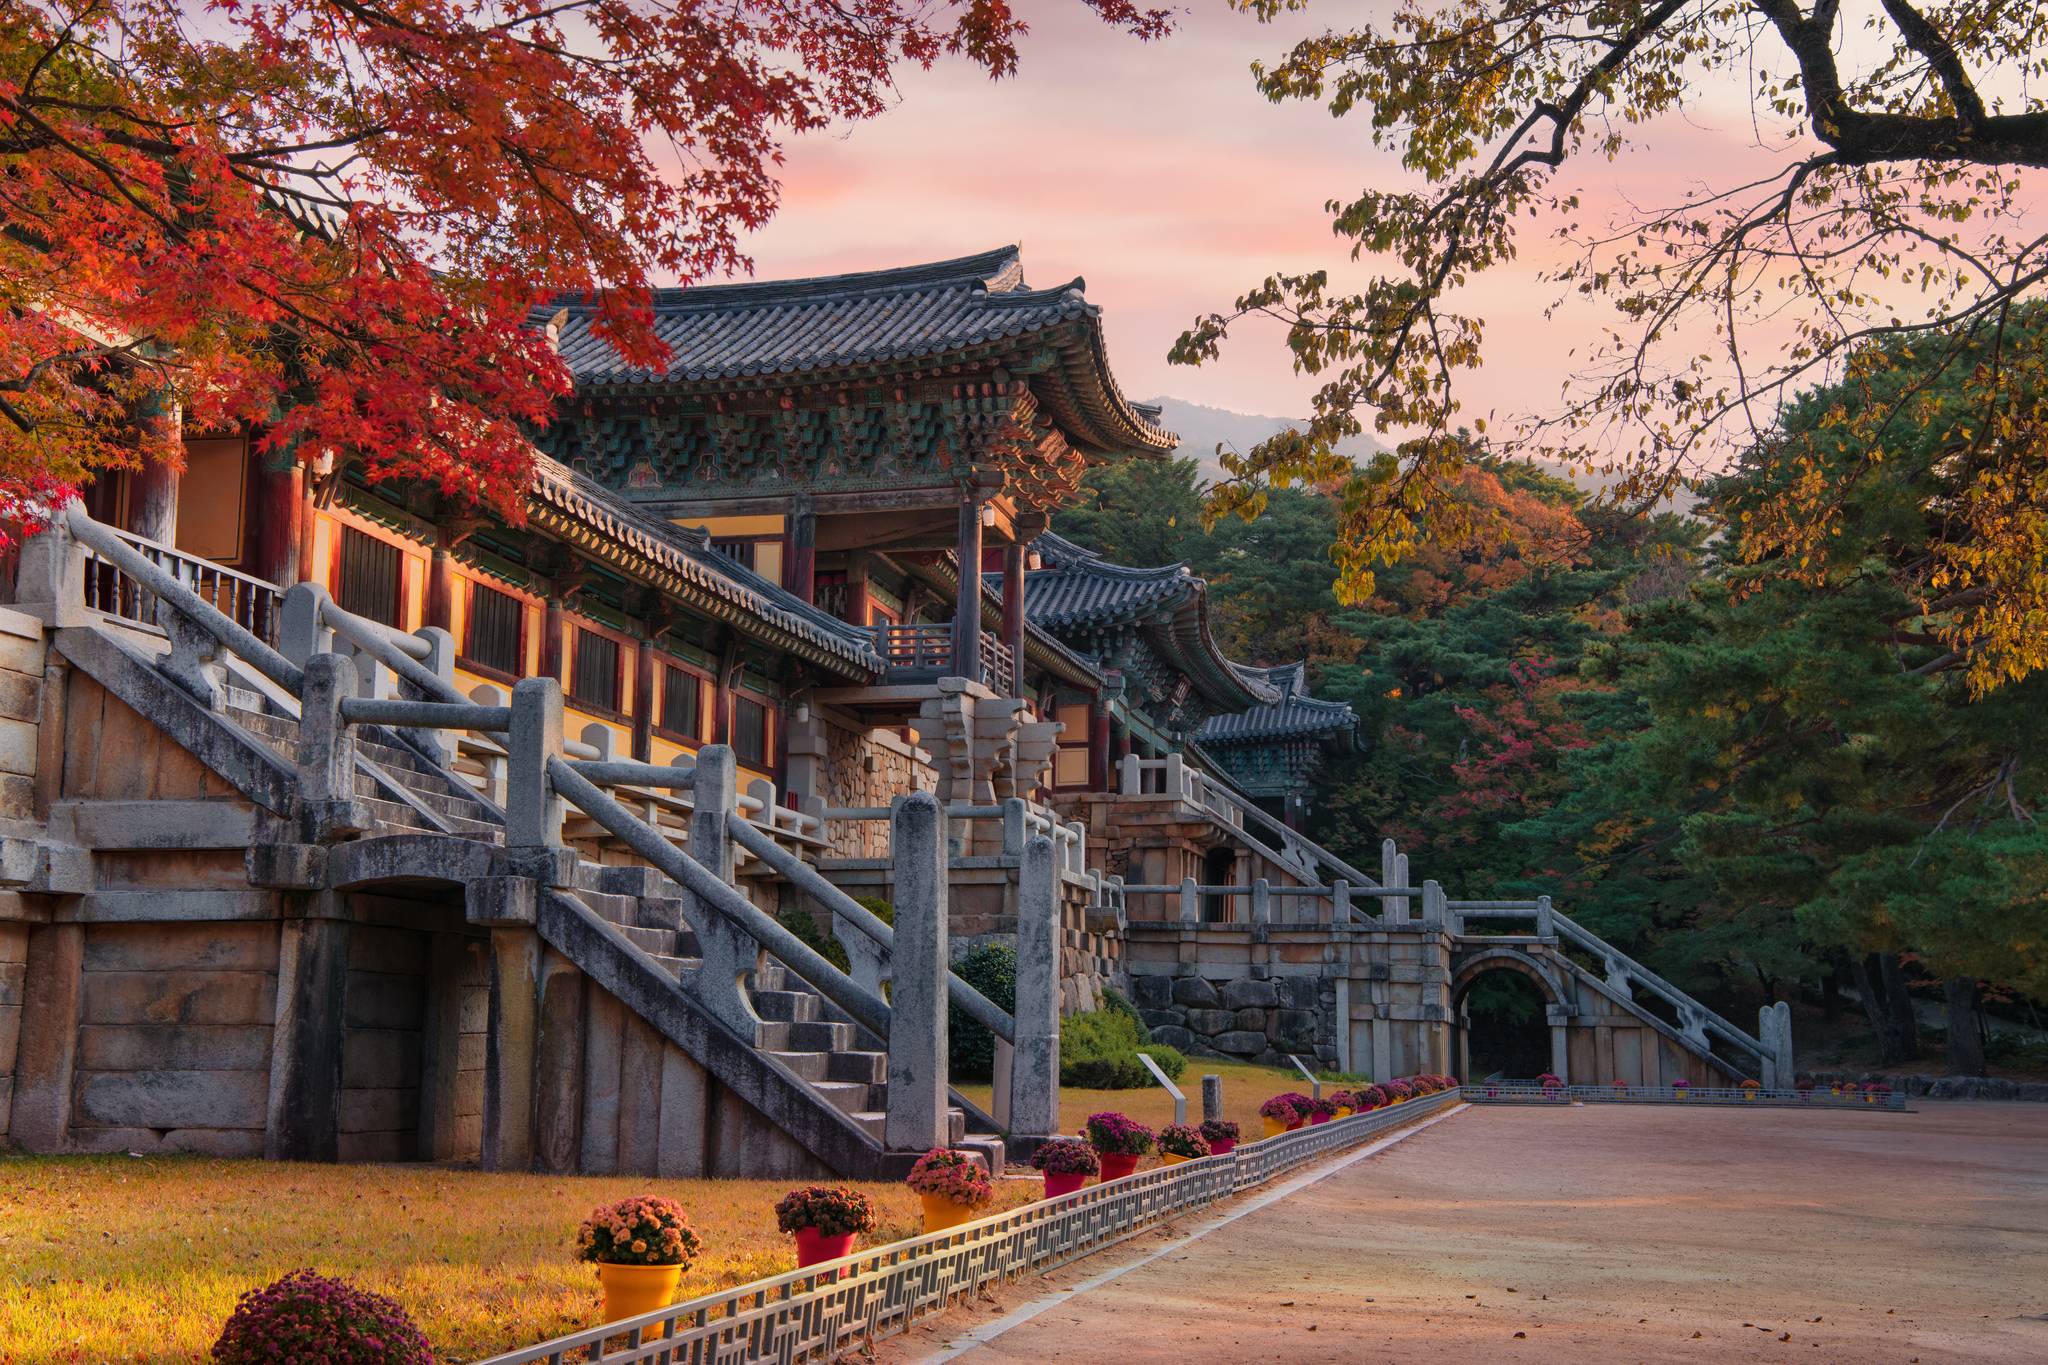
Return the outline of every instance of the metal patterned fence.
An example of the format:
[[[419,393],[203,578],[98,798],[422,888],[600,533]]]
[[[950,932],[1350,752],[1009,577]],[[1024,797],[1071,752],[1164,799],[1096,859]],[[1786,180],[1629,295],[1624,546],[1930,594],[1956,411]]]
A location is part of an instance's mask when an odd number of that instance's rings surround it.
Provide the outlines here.
[[[1476,1104],[1554,1105],[1615,1103],[1682,1104],[1701,1106],[1754,1105],[1797,1108],[1865,1108],[1898,1111],[1907,1109],[1905,1094],[1897,1092],[1874,1093],[1852,1090],[1779,1090],[1695,1087],[1686,1088],[1597,1085],[1540,1086],[1532,1083],[1475,1083],[1463,1087],[1463,1099]]]
[[[1444,1111],[1461,1098],[1456,1089],[1249,1144],[1227,1154],[1159,1168],[960,1226],[723,1291],[490,1359],[481,1365],[639,1365],[726,1365],[762,1361],[785,1365],[834,1357],[867,1339],[903,1330],[911,1323],[991,1284],[1055,1267],[1165,1220],[1207,1207],[1319,1156],[1356,1145],[1410,1121]]]

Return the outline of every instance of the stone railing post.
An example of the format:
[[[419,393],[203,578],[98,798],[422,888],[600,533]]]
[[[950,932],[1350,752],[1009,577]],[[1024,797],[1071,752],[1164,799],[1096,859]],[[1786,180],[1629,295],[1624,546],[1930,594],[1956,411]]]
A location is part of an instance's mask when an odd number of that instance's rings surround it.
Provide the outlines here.
[[[306,838],[313,843],[331,842],[361,834],[372,826],[366,811],[355,798],[356,743],[341,715],[342,699],[355,695],[356,677],[352,661],[336,654],[319,654],[305,663],[297,751],[297,773]]]
[[[701,1002],[724,1024],[750,1041],[758,1038],[760,1020],[746,997],[744,979],[760,966],[762,954],[757,942],[718,911],[685,892],[685,913],[698,934],[702,963],[692,979]],[[728,827],[736,807],[737,769],[733,750],[727,745],[706,745],[696,758],[688,855],[728,885],[734,882],[736,857]]]
[[[1252,923],[1258,925],[1268,924],[1271,920],[1271,907],[1270,884],[1265,878],[1254,879],[1251,888],[1251,901],[1250,914]]]
[[[1060,1132],[1059,1031],[1061,932],[1057,882],[1052,841],[1042,835],[1030,839],[1024,849],[1019,881],[1018,961],[1015,985],[1015,1041],[1009,1121],[1010,1131],[1029,1136],[1050,1136]]]
[[[1029,830],[1026,817],[1028,804],[1024,798],[1012,797],[1002,801],[1002,854],[1007,857],[1021,857],[1029,837]]]
[[[1786,1002],[1780,1001],[1760,1007],[1758,1036],[1765,1049],[1760,1080],[1765,1089],[1792,1089],[1797,1078],[1792,1044],[1790,1008]]]
[[[452,635],[441,627],[424,626],[414,634],[428,644],[428,654],[422,665],[452,690],[454,686],[455,647]],[[413,734],[419,742],[434,750],[443,766],[452,761],[456,749],[451,732],[436,730],[414,730]],[[444,700],[443,696],[430,696],[422,689],[401,681],[398,687],[399,695],[409,698],[431,701]]]
[[[51,628],[61,628],[89,624],[92,618],[86,606],[86,546],[72,535],[67,522],[68,509],[41,532],[23,540],[16,582],[16,609],[39,618]]]
[[[1181,883],[1179,897],[1179,918],[1183,924],[1197,924],[1200,920],[1199,893],[1196,878],[1186,876]]]
[[[1536,912],[1536,930],[1539,938],[1556,938],[1556,928],[1553,913],[1551,898],[1546,895],[1538,897]]]
[[[1332,923],[1336,925],[1346,925],[1352,922],[1353,916],[1350,882],[1340,879],[1333,886]]]
[[[287,660],[303,668],[314,655],[330,652],[331,633],[323,626],[324,608],[329,596],[319,584],[307,582],[295,585],[284,592],[280,611],[278,648]]]
[[[1218,1074],[1205,1074],[1202,1078],[1202,1100],[1204,1121],[1219,1120],[1224,1117],[1223,1106],[1222,1079]]]
[[[512,688],[510,725],[507,740],[506,844],[508,850],[549,866],[532,870],[552,883],[557,850],[562,846],[564,806],[546,772],[549,760],[563,752],[563,701],[560,683],[549,677],[523,679]]]
[[[1140,760],[1136,754],[1127,754],[1120,762],[1120,792],[1126,796],[1137,796],[1143,794]]]
[[[1426,879],[1423,885],[1421,918],[1426,930],[1436,932],[1451,932],[1448,923],[1449,914],[1447,900],[1440,883],[1432,879]]]
[[[897,798],[892,816],[893,891],[895,912],[890,1033],[887,1064],[886,1146],[895,1151],[919,1151],[946,1144],[949,1134],[947,1102],[949,935],[944,815],[932,794],[920,792]]]

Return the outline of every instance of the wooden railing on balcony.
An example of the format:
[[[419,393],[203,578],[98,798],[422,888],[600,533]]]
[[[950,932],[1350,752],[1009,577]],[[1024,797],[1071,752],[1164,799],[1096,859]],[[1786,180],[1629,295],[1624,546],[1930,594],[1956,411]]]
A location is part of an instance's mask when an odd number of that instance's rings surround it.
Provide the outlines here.
[[[952,625],[914,623],[910,624],[883,624],[873,627],[877,648],[890,674],[925,679],[956,674]],[[1009,648],[996,637],[985,632],[981,636],[981,664],[979,681],[1001,696],[1015,695],[1015,663]]]
[[[277,645],[282,592],[276,585],[127,531],[111,530],[113,534],[157,568],[265,643]],[[157,596],[105,557],[87,549],[85,569],[85,606],[140,625],[162,627]]]

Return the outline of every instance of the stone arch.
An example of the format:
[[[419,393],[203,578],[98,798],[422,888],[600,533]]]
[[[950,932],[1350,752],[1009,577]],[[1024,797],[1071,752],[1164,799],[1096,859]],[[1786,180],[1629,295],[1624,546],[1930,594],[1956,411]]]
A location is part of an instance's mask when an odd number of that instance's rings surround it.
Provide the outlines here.
[[[1494,947],[1463,957],[1454,968],[1450,993],[1454,1009],[1478,977],[1492,970],[1512,970],[1534,982],[1544,995],[1547,1004],[1558,1005],[1568,1003],[1562,982],[1548,967],[1531,955],[1516,948]]]

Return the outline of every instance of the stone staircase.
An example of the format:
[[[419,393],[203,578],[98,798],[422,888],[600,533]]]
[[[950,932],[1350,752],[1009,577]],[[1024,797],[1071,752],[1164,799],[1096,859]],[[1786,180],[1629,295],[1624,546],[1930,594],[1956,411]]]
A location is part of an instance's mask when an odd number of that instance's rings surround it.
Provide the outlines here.
[[[757,1016],[754,1048],[802,1081],[815,1096],[849,1118],[879,1146],[885,1139],[888,1058],[884,1045],[782,964],[767,955],[745,981],[748,1000]],[[373,731],[359,738],[355,795],[377,821],[371,835],[442,834],[499,846],[505,841],[503,821],[460,777],[439,768],[388,732],[372,739]],[[607,888],[618,883],[616,868],[579,857],[568,893],[612,926],[682,989],[684,980],[702,964],[696,934],[685,919],[681,889],[660,876],[653,894],[623,894]],[[236,690],[225,713],[236,726],[287,761],[296,761],[297,719],[266,708],[260,696]],[[1004,1168],[1004,1139],[992,1132],[969,1132],[969,1113],[957,1106],[948,1111],[952,1145],[981,1153],[994,1174]],[[749,868],[749,880],[776,875],[763,867]],[[979,1113],[972,1116],[991,1129],[994,1123]]]

